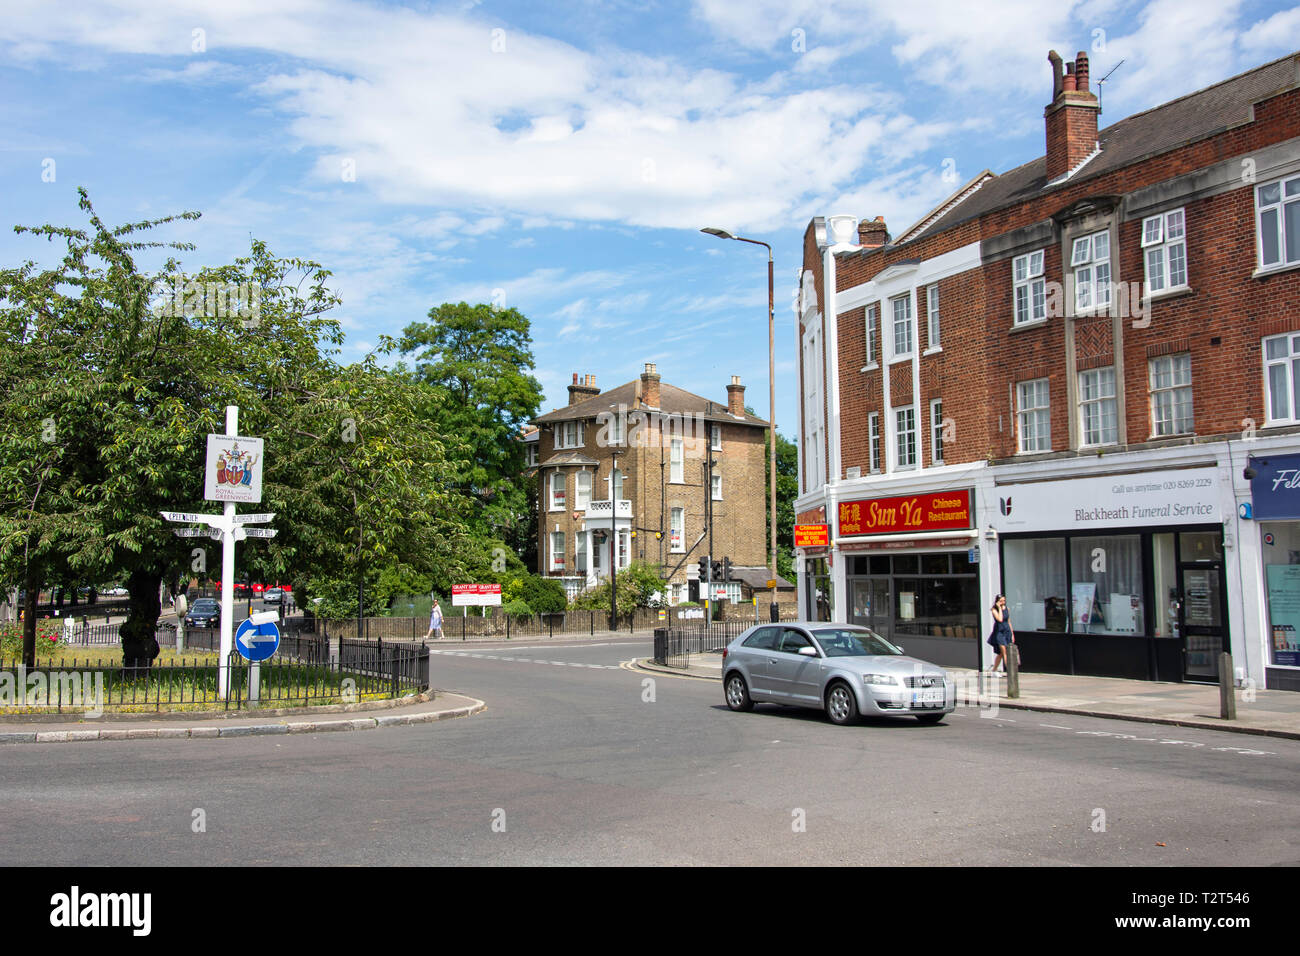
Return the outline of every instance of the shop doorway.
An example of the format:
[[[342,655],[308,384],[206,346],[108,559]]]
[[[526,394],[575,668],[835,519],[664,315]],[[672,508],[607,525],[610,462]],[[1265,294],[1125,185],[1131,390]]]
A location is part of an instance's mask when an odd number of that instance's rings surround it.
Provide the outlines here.
[[[1225,645],[1225,620],[1226,593],[1220,536],[1216,533],[1187,532],[1178,534],[1178,562],[1179,628],[1183,643],[1184,681],[1217,683],[1219,679],[1219,656]]]

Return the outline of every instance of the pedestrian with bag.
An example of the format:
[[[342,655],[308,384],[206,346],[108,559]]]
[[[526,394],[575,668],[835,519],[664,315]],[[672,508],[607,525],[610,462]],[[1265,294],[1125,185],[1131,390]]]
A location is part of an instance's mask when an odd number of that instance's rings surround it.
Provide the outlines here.
[[[435,599],[432,606],[429,629],[424,640],[429,640],[431,636],[440,641],[443,637],[442,630],[443,615],[438,601]]]
[[[1014,652],[1015,639],[1004,596],[1000,594],[995,597],[995,601],[991,609],[993,620],[993,627],[988,642],[994,649],[997,655],[989,671],[996,673],[1000,667],[1005,671],[1007,664],[1007,654]]]

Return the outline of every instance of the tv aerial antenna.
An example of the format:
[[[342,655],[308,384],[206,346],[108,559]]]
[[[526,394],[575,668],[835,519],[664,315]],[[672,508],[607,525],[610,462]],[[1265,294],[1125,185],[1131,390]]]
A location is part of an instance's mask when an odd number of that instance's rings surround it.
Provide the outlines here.
[[[1100,115],[1103,111],[1102,86],[1119,67],[1123,65],[1126,59],[1121,59],[1110,71],[1097,82],[1098,106],[1098,114]]]

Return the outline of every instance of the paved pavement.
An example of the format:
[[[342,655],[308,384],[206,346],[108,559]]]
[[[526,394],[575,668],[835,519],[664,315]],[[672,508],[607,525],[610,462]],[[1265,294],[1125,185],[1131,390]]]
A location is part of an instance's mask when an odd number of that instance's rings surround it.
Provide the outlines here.
[[[292,712],[261,716],[249,711],[210,715],[195,713],[160,715],[107,715],[103,718],[76,720],[0,720],[0,744],[31,743],[66,743],[117,740],[237,737],[361,730],[417,724],[476,714],[486,708],[484,701],[464,695],[429,691],[410,703],[393,702],[396,706],[377,706],[365,704],[296,709]]]
[[[1275,690],[1246,691],[1237,689],[1237,719],[1225,720],[1220,717],[1219,686],[1031,673],[1020,673],[1020,698],[1007,699],[1005,677],[957,668],[947,668],[960,684],[1006,708],[1083,715],[1300,739],[1300,693]],[[668,668],[643,660],[637,664],[643,669],[721,681],[721,653],[691,654],[687,668]]]

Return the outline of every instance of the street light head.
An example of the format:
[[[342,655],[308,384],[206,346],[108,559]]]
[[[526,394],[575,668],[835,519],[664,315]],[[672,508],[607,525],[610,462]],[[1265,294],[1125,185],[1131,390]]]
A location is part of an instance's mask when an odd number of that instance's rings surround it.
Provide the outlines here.
[[[709,227],[700,229],[701,232],[721,238],[726,239],[735,239],[736,237],[731,233],[725,230]]]

